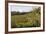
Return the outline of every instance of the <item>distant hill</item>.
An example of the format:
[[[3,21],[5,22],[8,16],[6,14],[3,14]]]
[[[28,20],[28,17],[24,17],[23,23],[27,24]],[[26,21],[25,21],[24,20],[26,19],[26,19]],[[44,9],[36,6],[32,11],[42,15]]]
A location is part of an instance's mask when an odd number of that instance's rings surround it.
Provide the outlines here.
[[[11,15],[24,15],[24,14],[30,13],[30,12],[16,12],[16,11],[11,11]],[[31,12],[33,12],[31,11]]]

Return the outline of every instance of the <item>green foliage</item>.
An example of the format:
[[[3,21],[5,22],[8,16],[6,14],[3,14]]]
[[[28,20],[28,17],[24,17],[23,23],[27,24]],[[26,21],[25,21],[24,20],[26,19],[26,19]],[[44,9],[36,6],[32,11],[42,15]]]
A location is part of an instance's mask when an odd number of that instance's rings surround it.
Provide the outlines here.
[[[13,15],[11,18],[11,25],[13,29],[15,26],[15,17]]]
[[[34,10],[31,10],[33,11],[23,15],[15,15],[11,16],[11,27],[13,28],[17,27],[15,28],[19,28],[30,27],[40,27],[40,14],[41,16],[40,11],[41,10],[40,7]]]

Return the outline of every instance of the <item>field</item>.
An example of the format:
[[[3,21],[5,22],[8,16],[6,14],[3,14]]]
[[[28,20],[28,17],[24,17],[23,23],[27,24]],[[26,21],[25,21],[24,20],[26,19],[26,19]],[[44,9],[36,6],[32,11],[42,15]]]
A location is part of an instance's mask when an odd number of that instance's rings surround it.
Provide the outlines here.
[[[40,7],[38,8],[33,10],[27,13],[23,14],[19,14],[19,13],[12,15],[11,16],[11,28],[19,28],[32,27],[40,27],[40,18],[41,14],[40,9],[41,11]]]

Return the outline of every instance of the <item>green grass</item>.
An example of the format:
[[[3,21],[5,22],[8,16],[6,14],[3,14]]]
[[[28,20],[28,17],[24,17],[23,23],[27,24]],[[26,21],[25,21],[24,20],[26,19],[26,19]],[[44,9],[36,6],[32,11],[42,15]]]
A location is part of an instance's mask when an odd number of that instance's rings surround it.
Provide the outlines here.
[[[19,28],[30,27],[40,27],[40,13],[39,15],[40,9],[38,13],[36,10],[36,9],[32,11],[32,14],[31,12],[23,15],[15,15],[11,16],[11,27],[14,28]]]

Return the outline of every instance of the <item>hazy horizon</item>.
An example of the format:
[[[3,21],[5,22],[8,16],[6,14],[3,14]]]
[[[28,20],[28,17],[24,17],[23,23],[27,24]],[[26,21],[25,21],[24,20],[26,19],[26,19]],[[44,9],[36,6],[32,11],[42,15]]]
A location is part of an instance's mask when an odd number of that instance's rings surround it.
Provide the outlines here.
[[[10,5],[10,11],[14,11],[18,12],[16,11],[23,12],[27,12],[32,11],[33,7],[33,6],[26,6],[14,5]],[[34,6],[34,7],[35,7],[36,6]]]

